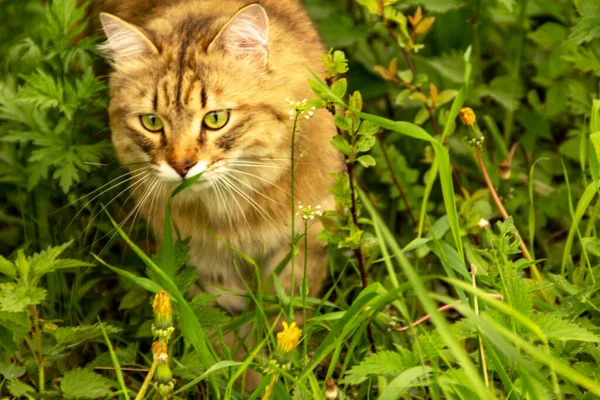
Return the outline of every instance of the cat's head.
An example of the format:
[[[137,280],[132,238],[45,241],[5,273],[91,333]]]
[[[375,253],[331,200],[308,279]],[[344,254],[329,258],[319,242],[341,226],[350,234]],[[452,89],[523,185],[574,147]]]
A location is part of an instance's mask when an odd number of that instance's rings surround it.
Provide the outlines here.
[[[134,167],[148,165],[155,177],[162,181],[179,182],[201,173],[200,186],[209,184],[230,171],[241,167],[262,164],[275,157],[281,159],[285,141],[289,144],[289,122],[285,116],[285,95],[282,79],[272,71],[279,68],[269,56],[269,21],[265,8],[253,3],[230,15],[197,15],[175,11],[151,20],[144,28],[132,24],[110,14],[102,13],[100,17],[107,40],[100,48],[114,68],[110,78],[111,101],[109,109],[113,141],[120,162]],[[264,168],[257,173],[269,173],[272,178],[274,171]],[[238,174],[234,180],[247,178]]]

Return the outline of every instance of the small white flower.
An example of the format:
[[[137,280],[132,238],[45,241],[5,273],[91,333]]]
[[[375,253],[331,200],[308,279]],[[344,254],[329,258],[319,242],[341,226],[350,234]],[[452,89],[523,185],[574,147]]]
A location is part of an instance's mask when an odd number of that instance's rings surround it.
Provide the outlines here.
[[[483,218],[481,218],[478,223],[478,226],[482,229],[488,228],[490,225],[489,221]]]

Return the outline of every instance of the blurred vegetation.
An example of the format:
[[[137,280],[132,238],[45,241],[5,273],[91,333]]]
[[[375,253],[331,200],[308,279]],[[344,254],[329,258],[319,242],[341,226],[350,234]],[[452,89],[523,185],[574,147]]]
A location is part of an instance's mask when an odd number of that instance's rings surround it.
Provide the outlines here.
[[[289,297],[275,273],[267,283],[274,291],[255,290],[243,315],[231,316],[211,305],[215,297],[204,294],[184,299],[198,274],[187,266],[187,241],[166,239],[157,255],[147,227],[131,204],[125,172],[118,168],[110,143],[106,112],[108,97],[105,78],[93,72],[100,63],[95,46],[102,38],[90,37],[75,41],[86,28],[86,11],[73,0],[0,1],[0,255],[0,394],[20,398],[128,398],[140,395],[183,398],[364,399],[430,398],[589,399],[600,397],[600,266],[600,241],[597,236],[600,185],[600,10],[596,0],[307,0],[303,1],[330,51],[323,59],[329,74],[309,81],[316,99],[297,106],[297,116],[312,106],[330,109],[339,131],[331,144],[344,154],[349,169],[336,176],[335,194],[338,210],[323,217],[331,255],[327,286],[319,297],[304,290]],[[234,349],[224,348],[223,336],[232,331],[239,336],[247,323],[258,346],[247,349],[245,362],[232,361]],[[276,336],[266,314],[292,322],[295,311],[312,312],[299,345],[295,325]],[[161,292],[156,325],[166,317],[176,330],[165,339],[153,324],[152,299]],[[250,396],[237,382],[247,369],[263,374],[260,385]],[[166,310],[163,288],[173,300],[174,324]],[[157,383],[145,388],[156,369]],[[165,344],[151,348],[154,335]],[[304,239],[301,235],[289,238],[293,245]],[[427,313],[431,321],[417,321]]]

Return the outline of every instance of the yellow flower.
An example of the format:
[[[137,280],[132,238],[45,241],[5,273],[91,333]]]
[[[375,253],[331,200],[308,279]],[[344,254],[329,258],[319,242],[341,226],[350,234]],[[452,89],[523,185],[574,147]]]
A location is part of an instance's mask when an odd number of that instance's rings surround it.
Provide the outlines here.
[[[282,352],[286,353],[290,353],[295,350],[298,345],[302,331],[297,327],[295,322],[292,322],[289,326],[287,322],[283,322],[283,330],[277,334],[277,341],[278,347]]]
[[[155,297],[153,304],[153,308],[155,315],[157,325],[157,329],[166,329],[172,326],[172,311],[170,298],[167,292],[162,289]]]
[[[476,116],[474,112],[471,108],[467,107],[462,107],[459,112],[459,116],[460,118],[462,123],[467,126],[473,126],[476,122]]]

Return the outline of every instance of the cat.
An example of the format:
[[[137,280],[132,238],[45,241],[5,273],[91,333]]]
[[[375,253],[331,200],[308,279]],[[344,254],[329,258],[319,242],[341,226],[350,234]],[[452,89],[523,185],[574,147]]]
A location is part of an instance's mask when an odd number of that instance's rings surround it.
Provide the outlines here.
[[[312,96],[308,84],[309,68],[319,75],[325,75],[320,56],[325,51],[317,32],[298,0],[129,0],[103,0],[93,4],[107,39],[100,48],[112,67],[109,77],[110,102],[108,110],[113,144],[119,161],[131,170],[133,195],[160,244],[163,233],[164,207],[171,192],[178,184],[201,173],[201,178],[172,202],[172,217],[182,237],[190,239],[190,265],[198,269],[200,290],[219,295],[216,302],[234,314],[244,311],[246,298],[231,292],[244,294],[254,272],[253,267],[228,247],[233,248],[259,262],[263,279],[267,278],[290,251],[291,217],[299,234],[304,228],[302,215],[292,215],[290,166],[294,102]],[[334,200],[328,189],[334,183],[331,173],[342,170],[343,158],[329,143],[336,131],[332,118],[325,110],[314,110],[299,119],[295,139],[295,204],[319,206],[324,210],[335,208]],[[315,218],[308,229],[308,262],[307,279],[310,295],[317,295],[326,276],[327,256],[325,245],[316,238],[323,225]],[[295,279],[298,294],[306,251],[301,240],[300,252],[296,258]],[[279,275],[289,294],[292,278],[289,264]]]

